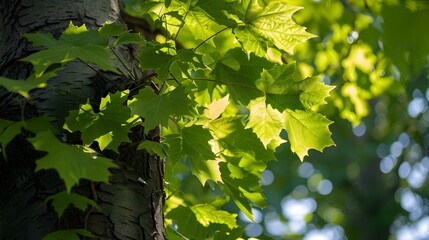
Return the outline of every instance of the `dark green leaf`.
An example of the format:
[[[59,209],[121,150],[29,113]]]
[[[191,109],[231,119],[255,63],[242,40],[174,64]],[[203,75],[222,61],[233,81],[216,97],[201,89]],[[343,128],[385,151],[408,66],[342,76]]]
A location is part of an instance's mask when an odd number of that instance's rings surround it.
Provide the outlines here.
[[[84,152],[81,148],[60,142],[50,131],[36,133],[35,137],[29,140],[36,150],[47,152],[47,154],[36,162],[36,171],[48,169],[55,169],[58,173],[60,177],[64,180],[67,191],[69,192],[74,185],[78,183],[80,179],[87,179],[93,181],[98,181],[107,182],[110,175],[109,169],[117,166],[110,160],[102,157],[94,156]]]
[[[79,240],[82,238],[79,236],[94,237],[94,235],[90,232],[86,230],[82,229],[69,229],[67,230],[62,230],[54,232],[51,233],[45,236],[42,240]]]
[[[15,92],[21,94],[23,97],[28,98],[30,97],[29,94],[30,91],[37,88],[42,88],[46,87],[47,83],[47,80],[56,76],[57,74],[53,71],[46,73],[39,77],[36,77],[34,74],[24,80],[17,80],[0,77],[0,85],[4,87],[9,91],[11,92]],[[59,68],[54,71],[60,70]]]
[[[208,229],[198,222],[194,212],[190,208],[182,206],[179,206],[168,213],[166,217],[169,218],[174,219],[174,222],[177,224],[178,230],[181,234],[189,238],[198,239],[206,239]]]
[[[166,155],[162,146],[163,145],[157,142],[147,140],[141,143],[140,143],[137,149],[138,150],[144,149],[150,153],[150,154],[155,155],[155,154],[159,156],[161,158],[165,158],[166,156]]]
[[[134,113],[144,118],[144,124],[146,133],[160,124],[166,127],[169,117],[173,115],[188,115],[191,111],[190,107],[195,103],[189,99],[185,93],[185,89],[180,87],[175,89],[168,94],[156,95],[151,89],[147,88],[142,89],[137,96],[134,97],[138,100],[133,102],[129,105],[131,107],[133,115]]]
[[[97,206],[96,202],[81,195],[75,193],[63,191],[47,198],[47,202],[48,201],[52,200],[52,205],[57,213],[60,218],[67,207],[70,205],[73,205],[79,209],[83,211],[89,206],[97,207]]]
[[[204,185],[207,180],[209,179],[215,182],[221,181],[220,174],[218,167],[218,163],[215,159],[216,157],[212,150],[209,141],[213,139],[212,135],[211,135],[209,130],[205,129],[200,126],[195,125],[190,127],[184,128],[182,130],[182,151],[181,155],[189,157],[192,172],[200,181]]]

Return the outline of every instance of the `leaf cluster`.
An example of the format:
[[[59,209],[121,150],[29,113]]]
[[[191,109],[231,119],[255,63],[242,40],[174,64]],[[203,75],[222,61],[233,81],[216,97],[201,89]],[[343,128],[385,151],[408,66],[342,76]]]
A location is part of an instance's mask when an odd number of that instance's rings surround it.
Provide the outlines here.
[[[55,130],[50,130],[48,121],[37,125],[38,118],[16,122],[1,120],[0,142],[3,148],[23,127],[35,134],[29,141],[37,150],[47,152],[45,156],[37,161],[37,171],[44,169],[56,169],[66,186],[66,191],[49,198],[60,216],[69,203],[83,210],[88,206],[96,206],[95,202],[70,192],[80,179],[108,182],[109,168],[116,167],[113,162],[90,148],[96,142],[100,149],[117,151],[120,144],[131,141],[128,137],[131,128],[141,124],[146,132],[161,126],[161,142],[142,141],[138,147],[166,159],[167,202],[166,209],[167,225],[174,226],[167,231],[172,239],[182,236],[190,238],[236,239],[242,232],[235,220],[237,215],[226,211],[222,207],[230,198],[248,218],[253,219],[252,206],[263,207],[267,204],[261,188],[262,175],[267,161],[274,160],[276,148],[288,141],[292,150],[302,161],[311,149],[321,150],[334,144],[328,126],[332,123],[317,110],[325,101],[333,87],[325,85],[318,77],[301,77],[295,73],[296,63],[282,63],[282,53],[291,53],[296,46],[314,36],[292,20],[292,16],[299,8],[281,1],[233,0],[181,0],[159,1],[154,0],[138,3],[139,10],[130,11],[150,21],[153,28],[160,28],[164,34],[151,41],[143,40],[140,35],[129,33],[122,25],[108,24],[98,30],[92,30],[71,24],[58,39],[49,34],[36,33],[24,35],[33,45],[45,48],[23,59],[34,65],[34,74],[25,80],[13,80],[1,77],[0,85],[29,99],[33,89],[47,87],[47,80],[74,58],[107,72],[121,74],[112,61],[115,46],[131,43],[138,47],[140,70],[154,73],[147,83],[136,89],[127,89],[107,95],[96,108],[88,102],[71,111],[65,121],[64,130],[80,133],[82,144],[75,146],[59,141]],[[200,188],[222,197],[227,201],[197,200],[190,193],[182,193],[180,179],[182,174],[192,174],[201,183]],[[70,230],[66,234],[73,236],[77,234],[89,236],[87,232]],[[139,91],[134,96],[128,90]]]

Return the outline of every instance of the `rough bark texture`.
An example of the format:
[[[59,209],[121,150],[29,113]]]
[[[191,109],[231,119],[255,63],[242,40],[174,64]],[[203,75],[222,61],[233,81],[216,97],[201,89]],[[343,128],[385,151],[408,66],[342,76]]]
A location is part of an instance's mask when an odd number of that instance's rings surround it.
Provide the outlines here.
[[[93,209],[83,212],[74,209],[68,210],[60,220],[50,204],[44,202],[47,196],[54,194],[65,189],[62,183],[55,171],[46,171],[34,173],[35,163],[43,154],[33,150],[31,145],[24,140],[26,136],[22,134],[14,139],[3,151],[7,152],[7,159],[0,158],[0,240],[23,239],[42,239],[47,233],[66,228],[85,228],[94,233],[97,239],[164,239],[163,216],[163,164],[161,160],[142,151],[137,151],[134,145],[123,145],[119,156],[113,155],[120,168],[112,170],[110,184],[82,182],[75,190],[97,201],[101,209]],[[35,51],[20,34],[35,32],[50,32],[57,36],[66,28],[70,21],[78,25],[85,23],[88,28],[97,28],[107,22],[121,22],[117,0],[65,0],[61,1],[41,0],[0,0],[0,75],[16,79],[23,79],[31,73],[31,66],[18,60]],[[66,68],[60,72],[58,77],[48,81],[50,88],[33,91],[31,100],[27,101],[0,88],[0,118],[12,120],[20,120],[23,105],[25,117],[40,116],[52,116],[56,118],[55,125],[61,126],[70,109],[75,109],[88,98],[97,101],[109,91],[115,91],[109,82],[127,83],[131,76],[117,60],[117,68],[124,73],[124,77],[97,71],[78,61],[68,63]],[[144,136],[142,128],[135,128],[130,137],[133,141],[149,138],[156,141],[159,135],[153,131],[150,136]],[[133,53],[131,48],[125,47],[118,50],[120,57],[131,66],[135,65],[131,57]]]

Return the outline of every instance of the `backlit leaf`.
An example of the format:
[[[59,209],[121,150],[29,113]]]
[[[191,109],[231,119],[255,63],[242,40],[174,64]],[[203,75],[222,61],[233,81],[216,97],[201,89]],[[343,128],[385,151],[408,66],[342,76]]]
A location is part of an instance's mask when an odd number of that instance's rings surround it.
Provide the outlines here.
[[[110,54],[107,46],[109,37],[97,31],[91,30],[87,30],[85,25],[78,27],[70,23],[67,29],[62,34],[58,40],[48,35],[45,36],[39,33],[26,34],[24,35],[29,41],[34,43],[34,46],[44,46],[48,48],[35,53],[23,59],[25,61],[31,62],[34,67],[36,77],[40,77],[52,64],[57,63],[64,64],[72,60],[77,58],[89,63],[95,64],[103,70],[117,72],[110,61]]]
[[[212,150],[211,146],[208,142],[213,138],[209,131],[210,130],[205,129],[200,126],[195,125],[187,128],[183,128],[182,133],[182,151],[181,155],[189,158],[190,163],[192,172],[200,181],[204,185],[207,180],[209,179],[215,182],[221,181],[218,163],[215,159],[216,157]]]
[[[267,161],[275,159],[274,155],[274,151],[271,149],[266,149],[263,144],[257,136],[251,129],[245,129],[241,117],[228,117],[226,118],[221,118],[213,121],[209,123],[208,127],[216,138],[216,142],[218,145],[221,154],[225,154],[231,156],[236,156],[240,157],[247,156],[252,157],[258,161]]]
[[[194,212],[190,208],[182,206],[179,206],[168,213],[166,217],[169,218],[174,219],[180,233],[187,237],[195,239],[206,239],[207,233],[208,228],[204,227],[197,219]]]
[[[335,145],[331,138],[331,133],[328,127],[332,122],[322,115],[318,113],[312,112],[307,112],[299,110],[295,111],[287,110],[283,113],[285,117],[285,128],[288,134],[288,139],[290,142],[292,151],[296,153],[302,161],[306,155],[307,157],[309,149],[315,149],[321,151],[326,147],[333,146]]]
[[[229,229],[234,229],[232,228],[238,227],[236,220],[237,214],[232,214],[225,211],[216,209],[213,205],[207,204],[197,204],[199,205],[190,206],[190,208],[194,213],[196,217],[198,222],[202,224],[203,226],[208,227],[211,223],[223,224],[227,225]]]
[[[295,23],[292,19],[293,14],[301,8],[299,7],[289,5],[280,1],[270,1],[266,4],[257,0],[243,0],[241,5],[238,10],[241,21],[234,30],[235,35],[248,55],[252,52],[259,56],[266,57],[268,48],[274,46],[279,49],[291,53],[293,53],[295,46],[315,36],[306,32],[305,28]]]
[[[265,97],[261,97],[251,101],[248,106],[250,112],[248,121],[245,128],[251,128],[254,133],[258,136],[266,148],[269,143],[273,141],[276,146],[280,145],[284,140],[280,138],[280,133],[284,126],[284,118],[282,114],[278,110],[274,109],[269,105],[265,104]]]
[[[131,115],[131,109],[123,103],[127,101],[128,95],[117,91],[117,93],[108,95],[101,100],[100,107],[95,114],[92,107],[89,103],[80,106],[79,110],[71,111],[69,116],[66,118],[66,122],[64,128],[72,132],[75,131],[81,131],[83,143],[89,145],[96,140],[99,144],[100,149],[103,150],[106,148],[117,152],[120,144],[124,142],[130,142],[128,134],[137,121],[139,120]]]
[[[222,114],[229,103],[229,95],[217,100],[215,100],[209,104],[205,106],[204,115],[208,118],[212,120],[216,119]]]

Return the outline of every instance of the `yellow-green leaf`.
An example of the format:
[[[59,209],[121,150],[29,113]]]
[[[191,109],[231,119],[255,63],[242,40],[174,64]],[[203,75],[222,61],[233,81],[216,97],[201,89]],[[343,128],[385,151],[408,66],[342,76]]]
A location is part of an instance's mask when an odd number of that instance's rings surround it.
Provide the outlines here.
[[[278,110],[274,109],[269,105],[265,104],[265,97],[261,97],[251,101],[248,106],[250,112],[248,121],[245,128],[251,128],[253,132],[257,135],[266,148],[273,140],[276,147],[285,141],[280,137],[280,133],[284,126],[284,117]]]
[[[309,149],[315,149],[321,151],[326,147],[333,146],[335,145],[331,137],[331,133],[328,127],[332,122],[322,115],[321,114],[309,111],[308,112],[299,110],[294,111],[290,110],[285,110],[283,113],[285,117],[285,128],[288,134],[288,139],[290,142],[292,151],[298,155],[302,161],[306,155],[307,157]]]
[[[292,6],[280,1],[270,1],[266,3],[256,0],[243,0],[240,10],[239,8],[241,22],[238,23],[238,27],[234,28],[234,33],[245,51],[250,55],[252,52],[259,56],[266,57],[268,48],[271,47],[275,47],[286,52],[293,53],[295,46],[315,36],[305,31],[305,27],[296,24],[292,19],[293,14],[300,9],[300,7]]]

